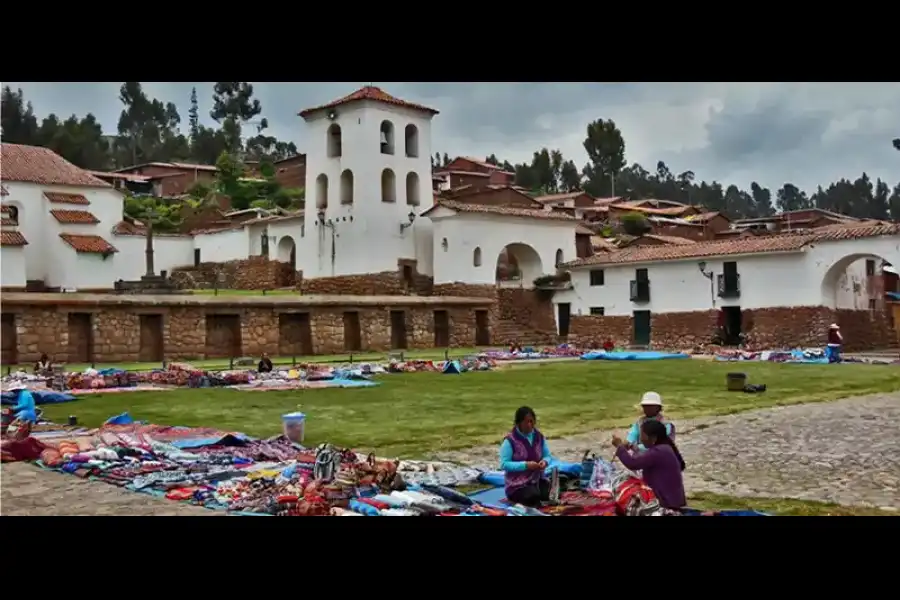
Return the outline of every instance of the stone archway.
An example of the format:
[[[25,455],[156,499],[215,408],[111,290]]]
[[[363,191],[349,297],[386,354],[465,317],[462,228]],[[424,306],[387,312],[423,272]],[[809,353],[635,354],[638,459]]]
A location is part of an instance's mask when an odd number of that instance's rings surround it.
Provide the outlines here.
[[[543,265],[539,254],[532,246],[522,243],[512,243],[505,246],[500,252],[497,260],[496,275],[497,282],[518,282],[524,287],[531,287],[534,280],[543,274]]]
[[[279,261],[290,264],[292,272],[296,270],[296,245],[294,240],[291,236],[287,235],[281,237],[278,242],[276,256]]]
[[[822,278],[821,286],[822,306],[835,309],[861,310],[883,308],[886,284],[894,279],[890,273],[884,271],[884,265],[898,265],[888,257],[872,253],[852,253],[840,258],[829,267]]]

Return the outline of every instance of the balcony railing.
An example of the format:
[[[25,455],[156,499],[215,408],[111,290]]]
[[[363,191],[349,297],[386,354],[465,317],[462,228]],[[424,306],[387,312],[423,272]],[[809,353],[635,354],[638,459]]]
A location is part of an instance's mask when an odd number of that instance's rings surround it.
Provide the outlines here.
[[[724,298],[739,298],[741,294],[740,289],[740,275],[727,276],[723,274],[717,274],[717,292],[719,297]]]
[[[641,303],[645,303],[650,301],[650,281],[631,280],[630,285],[630,298],[632,302]]]

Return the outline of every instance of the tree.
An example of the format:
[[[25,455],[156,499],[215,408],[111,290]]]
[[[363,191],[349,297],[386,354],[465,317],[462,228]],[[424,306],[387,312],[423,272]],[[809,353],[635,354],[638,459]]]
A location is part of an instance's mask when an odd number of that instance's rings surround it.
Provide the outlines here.
[[[893,144],[894,148],[900,151],[900,138],[896,138],[893,140]]]
[[[214,85],[213,104],[210,115],[217,123],[221,124],[227,143],[228,150],[234,154],[242,149],[242,140],[241,136],[243,125],[249,122],[255,117],[261,114],[262,108],[259,100],[253,98],[253,86],[247,82],[216,82]],[[257,134],[268,128],[268,121],[264,118],[257,123]]]
[[[873,219],[884,220],[888,219],[890,214],[890,204],[889,200],[891,191],[887,183],[883,181],[879,178],[875,186],[874,192],[868,206],[868,216]]]
[[[651,225],[644,215],[637,213],[627,213],[620,218],[620,222],[623,229],[627,234],[640,237],[653,229]]]
[[[894,187],[893,191],[888,201],[891,221],[900,222],[900,183],[898,183],[896,187]]]
[[[575,164],[572,160],[567,160],[562,165],[559,177],[561,191],[570,192],[578,191],[581,189],[582,181],[581,174]]]
[[[776,197],[777,206],[782,212],[787,212],[800,210],[811,207],[811,205],[805,193],[800,190],[794,185],[790,183],[785,183],[777,192]]]
[[[595,196],[612,196],[615,178],[625,166],[625,143],[621,132],[612,120],[599,119],[587,125],[585,138],[583,145],[590,161],[585,167],[583,172],[586,180],[584,186],[586,191]]]
[[[0,123],[2,123],[2,137],[5,142],[30,145],[39,144],[38,132],[39,127],[30,102],[25,102],[22,90],[13,91],[9,86],[4,86],[0,98]]]
[[[118,122],[118,138],[115,145],[116,151],[115,162],[120,165],[129,165],[144,162],[182,160],[188,159],[191,153],[188,139],[177,130],[181,119],[175,104],[148,98],[143,90],[140,82],[124,82],[120,88],[120,100],[124,106]]]
[[[196,87],[193,87],[191,92],[190,101],[189,117],[190,139],[192,144],[196,141],[199,136],[200,129],[199,116],[199,110]]]

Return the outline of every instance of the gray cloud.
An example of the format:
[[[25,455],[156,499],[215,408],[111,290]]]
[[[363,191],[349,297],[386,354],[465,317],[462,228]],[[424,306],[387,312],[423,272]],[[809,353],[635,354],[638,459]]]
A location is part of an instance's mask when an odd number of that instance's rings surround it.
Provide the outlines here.
[[[406,83],[374,82],[396,96],[428,105],[442,111],[434,120],[434,149],[453,155],[498,156],[515,162],[526,160],[540,147],[558,148],[580,165],[587,161],[582,145],[586,123],[597,118],[613,118],[622,130],[627,144],[627,159],[652,169],[658,160],[665,160],[674,172],[693,170],[698,178],[748,186],[753,179],[773,188],[790,181],[809,191],[842,177],[855,178],[863,171],[896,184],[900,179],[900,155],[891,146],[891,140],[900,135],[900,84],[886,83],[833,84],[797,83]],[[301,151],[305,147],[304,126],[296,112],[348,94],[366,82],[340,83],[255,83],[272,134],[296,142]],[[114,132],[121,107],[117,97],[118,83],[11,83],[15,87],[22,87],[40,117],[52,112],[62,115],[94,113],[109,133]],[[205,121],[211,101],[211,83],[145,83],[148,93],[162,100],[176,102],[185,118],[192,85],[197,87]]]

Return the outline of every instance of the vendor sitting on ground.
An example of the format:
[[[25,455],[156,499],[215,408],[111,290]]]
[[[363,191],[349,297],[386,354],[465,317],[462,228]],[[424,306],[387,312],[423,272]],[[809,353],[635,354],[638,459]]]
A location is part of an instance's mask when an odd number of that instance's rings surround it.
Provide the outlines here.
[[[657,392],[649,391],[643,395],[640,405],[645,415],[636,422],[628,432],[626,439],[629,449],[635,449],[641,451],[646,449],[641,443],[641,438],[640,429],[643,423],[652,420],[664,423],[668,437],[674,440],[675,436],[675,428],[674,424],[665,420],[662,414],[663,403],[661,397]]]
[[[643,422],[640,428],[640,442],[646,451],[632,453],[618,435],[613,437],[612,443],[616,448],[616,456],[625,467],[633,471],[641,471],[643,480],[653,491],[662,507],[672,510],[680,510],[686,506],[686,500],[682,472],[686,466],[678,448],[667,433],[665,424],[657,420],[650,419]]]
[[[500,468],[505,474],[505,488],[507,500],[511,503],[532,507],[540,506],[541,502],[549,499],[550,481],[542,476],[552,458],[547,444],[542,434],[536,428],[536,415],[530,407],[520,407],[515,414],[515,426],[502,443],[500,449]]]
[[[831,363],[841,362],[841,350],[843,342],[843,338],[838,325],[834,323],[830,325],[828,333],[826,351],[826,356]]]
[[[260,373],[268,373],[272,372],[273,368],[273,364],[267,353],[263,353],[259,362],[257,371]]]
[[[52,374],[52,364],[47,354],[43,353],[40,357],[37,363],[35,363],[34,370],[34,375],[48,375]]]

